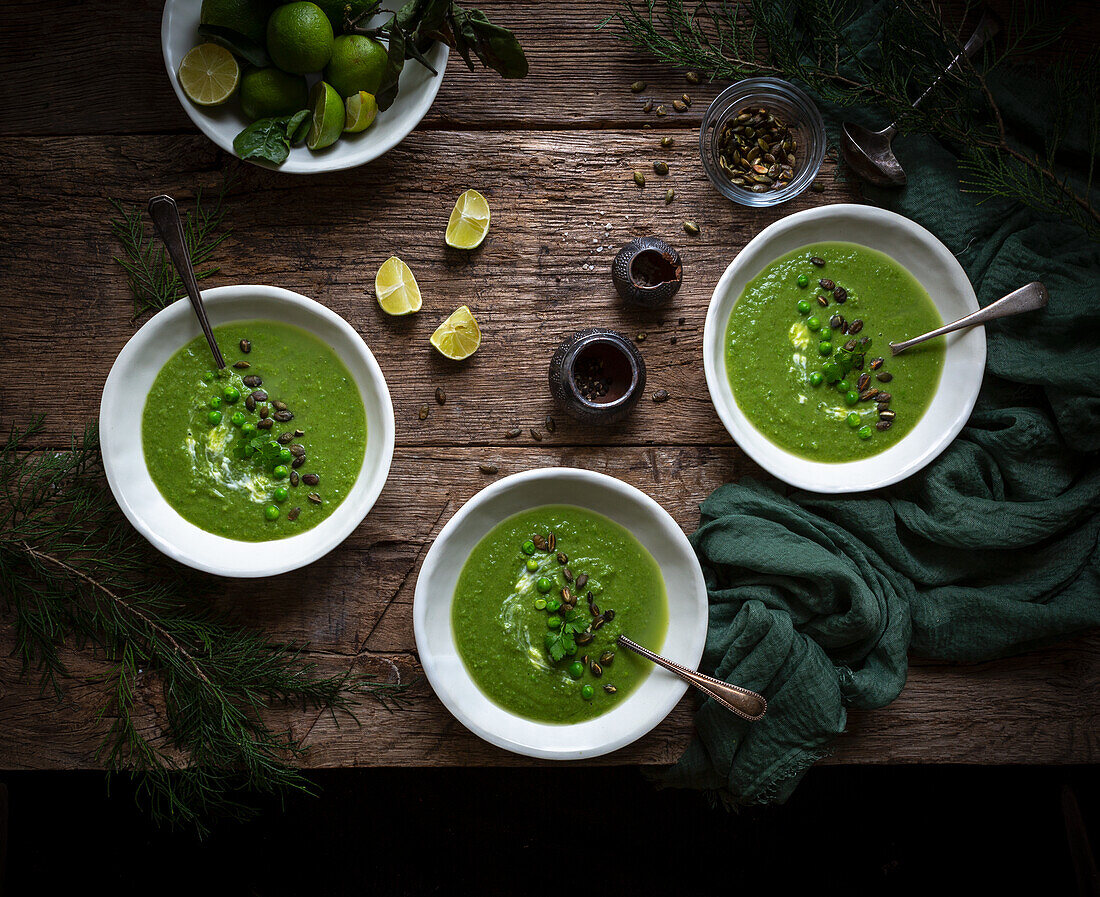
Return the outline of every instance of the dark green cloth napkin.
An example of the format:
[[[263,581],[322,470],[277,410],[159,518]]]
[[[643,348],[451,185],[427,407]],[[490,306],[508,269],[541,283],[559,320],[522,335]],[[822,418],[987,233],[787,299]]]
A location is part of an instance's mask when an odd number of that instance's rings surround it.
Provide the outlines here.
[[[702,667],[727,681],[760,690],[770,703],[762,722],[743,722],[710,700],[700,708],[692,745],[662,783],[713,790],[732,804],[784,801],[813,761],[829,753],[845,728],[847,708],[880,708],[893,700],[905,685],[908,653],[949,661],[980,661],[1040,647],[1100,623],[1100,246],[1073,226],[1003,202],[983,203],[960,190],[956,157],[927,136],[896,141],[897,153],[910,177],[904,191],[869,191],[868,199],[925,225],[958,256],[984,305],[1034,279],[1045,281],[1052,295],[1048,309],[987,326],[988,364],[983,392],[967,426],[949,448],[924,471],[889,489],[850,497],[825,497],[748,479],[718,488],[701,506],[701,526],[691,538],[704,570],[710,601],[709,631]],[[999,86],[998,95],[1010,124],[1019,133],[1040,134],[1044,107],[1033,80]]]

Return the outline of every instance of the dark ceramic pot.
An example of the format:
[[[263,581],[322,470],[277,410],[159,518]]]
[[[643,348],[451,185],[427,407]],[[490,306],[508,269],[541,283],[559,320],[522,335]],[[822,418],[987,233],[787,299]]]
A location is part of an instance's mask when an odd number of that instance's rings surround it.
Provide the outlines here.
[[[679,253],[663,240],[651,237],[634,239],[623,247],[616,256],[612,268],[612,279],[618,293],[628,303],[648,308],[655,308],[668,302],[681,286],[683,270]]]
[[[591,328],[576,332],[563,342],[552,357],[549,370],[550,390],[557,404],[574,418],[589,423],[610,423],[620,420],[633,408],[643,393],[646,380],[645,363],[634,343],[627,337],[616,331],[598,328]]]

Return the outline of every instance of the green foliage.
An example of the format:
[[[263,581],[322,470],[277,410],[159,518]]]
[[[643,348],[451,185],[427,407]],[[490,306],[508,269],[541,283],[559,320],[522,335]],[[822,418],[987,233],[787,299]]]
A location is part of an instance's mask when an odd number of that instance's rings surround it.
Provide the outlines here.
[[[934,0],[908,0],[871,6],[861,0],[714,0],[692,3],[681,0],[623,0],[618,11],[599,26],[616,25],[618,36],[667,64],[697,70],[713,80],[735,80],[764,74],[802,82],[824,102],[843,107],[876,107],[905,133],[928,133],[950,142],[960,152],[965,172],[963,188],[1014,200],[1074,221],[1094,239],[1100,239],[1100,210],[1094,205],[1093,180],[1096,155],[1100,142],[1100,55],[1063,54],[1046,74],[1051,83],[1050,126],[1042,147],[1034,148],[1014,139],[1004,121],[989,83],[1003,68],[1063,40],[1069,24],[1037,0],[1011,4],[1008,18],[993,43],[935,84],[935,95],[915,110],[911,104],[924,89],[936,82],[963,48],[975,17],[950,27]],[[1085,177],[1073,178],[1068,169],[1087,153]],[[1067,135],[1073,133],[1081,151],[1067,152]]]
[[[310,115],[309,110],[301,110],[293,115],[260,119],[247,126],[234,138],[233,145],[234,151],[241,160],[253,158],[263,159],[277,165],[285,161],[289,154],[291,144],[301,142],[305,137],[309,127],[308,119]]]
[[[103,476],[96,429],[90,428],[65,451],[32,451],[41,422],[0,442],[0,603],[11,616],[24,674],[35,671],[44,696],[62,697],[64,680],[70,676],[62,649],[91,651],[102,670],[96,680],[105,700],[98,716],[107,727],[97,756],[110,772],[135,775],[140,799],[156,821],[206,832],[212,815],[248,816],[254,811],[244,802],[246,792],[273,795],[312,790],[309,782],[289,762],[305,751],[290,732],[272,728],[263,720],[266,708],[285,703],[325,711],[349,711],[360,696],[370,696],[389,707],[402,704],[404,686],[383,684],[347,673],[331,676],[319,674],[300,646],[277,644],[211,611],[206,601],[159,560],[119,513]],[[151,725],[142,708],[159,695],[161,725]]]
[[[588,622],[583,613],[574,608],[562,615],[562,623],[556,631],[548,632],[545,638],[545,647],[552,660],[558,662],[568,655],[576,653],[576,636],[585,632],[588,627]]]

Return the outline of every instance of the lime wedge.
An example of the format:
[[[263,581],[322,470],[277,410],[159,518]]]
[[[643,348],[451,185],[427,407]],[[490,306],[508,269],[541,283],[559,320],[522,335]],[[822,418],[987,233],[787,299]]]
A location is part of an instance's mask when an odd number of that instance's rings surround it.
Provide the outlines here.
[[[337,141],[344,128],[345,113],[344,104],[336,90],[325,82],[321,81],[315,84],[310,93],[309,103],[312,119],[306,142],[309,150],[320,150],[332,145]]]
[[[467,250],[477,248],[483,241],[490,225],[490,208],[484,196],[475,190],[471,189],[464,192],[458,199],[450,216],[445,238],[448,246]]]
[[[205,43],[192,48],[182,59],[178,73],[179,83],[184,92],[194,103],[204,106],[220,105],[230,98],[237,87],[240,77],[239,65],[231,52],[213,43]]]
[[[377,272],[375,284],[376,297],[383,311],[390,315],[401,316],[416,312],[421,308],[422,300],[419,288],[409,267],[401,260],[395,256],[388,259]]]
[[[430,339],[431,344],[446,357],[453,360],[463,360],[475,353],[480,346],[481,332],[475,319],[467,306],[461,306],[445,321],[439,326]]]
[[[374,121],[378,111],[375,96],[365,91],[360,91],[346,99],[345,132],[354,133],[360,132],[368,128]]]

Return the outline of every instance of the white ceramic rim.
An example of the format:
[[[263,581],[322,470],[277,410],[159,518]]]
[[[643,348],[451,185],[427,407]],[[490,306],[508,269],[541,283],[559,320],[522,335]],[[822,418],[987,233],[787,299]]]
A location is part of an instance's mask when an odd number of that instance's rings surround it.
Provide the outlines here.
[[[809,243],[831,240],[853,242],[885,253],[908,269],[927,291],[946,321],[979,309],[972,285],[955,256],[927,229],[901,215],[872,206],[853,204],[834,204],[793,213],[765,228],[736,255],[715,287],[706,317],[703,348],[705,374],[712,403],[723,424],[740,448],[763,469],[792,486],[819,493],[850,493],[882,488],[911,476],[936,458],[958,434],[970,416],[982,384],[986,355],[984,328],[977,327],[947,335],[944,369],[931,404],[914,429],[893,447],[868,458],[842,463],[818,462],[799,457],[771,443],[748,420],[737,405],[726,377],[724,343],[729,315],[745,284],[778,257]],[[799,238],[801,231],[825,227],[832,236]],[[928,265],[906,264],[905,255],[923,256]],[[888,346],[880,346],[880,353],[889,358]]]
[[[505,477],[477,493],[445,524],[425,558],[414,590],[413,621],[417,650],[424,672],[443,705],[469,730],[491,744],[522,755],[544,759],[577,760],[599,756],[628,745],[653,729],[668,715],[686,691],[687,685],[667,670],[656,668],[619,706],[591,720],[572,724],[539,723],[513,714],[493,702],[477,687],[457,653],[451,619],[454,590],[461,568],[474,545],[496,525],[519,511],[550,504],[570,504],[594,510],[627,527],[661,566],[669,601],[669,628],[661,651],[691,669],[698,667],[706,639],[708,604],[705,583],[695,554],[681,528],[658,503],[635,487],[609,476],[577,468],[554,467],[532,470]]]
[[[246,160],[270,170],[293,174],[312,174],[350,169],[368,163],[388,152],[417,127],[430,108],[442,84],[449,56],[449,48],[438,40],[426,55],[438,74],[433,75],[416,61],[402,71],[399,93],[393,105],[378,116],[400,117],[402,123],[383,139],[374,140],[379,124],[359,134],[342,136],[334,147],[315,154],[303,145],[292,147],[285,162],[277,166],[262,160]],[[166,0],[162,16],[161,31],[162,54],[169,80],[180,104],[193,123],[220,148],[237,158],[232,145],[233,137],[248,124],[244,118],[221,107],[199,107],[187,98],[179,84],[176,71],[183,54],[172,51],[172,36],[176,27],[188,27],[193,33],[188,49],[202,42],[196,31],[201,0]],[[221,119],[231,117],[236,129],[230,134],[219,127]],[[360,152],[346,151],[348,146],[360,147]],[[175,24],[184,18],[186,25]]]
[[[240,320],[267,319],[293,324],[318,336],[335,351],[357,382],[367,416],[368,436],[361,472],[343,502],[320,524],[300,534],[265,542],[244,542],[209,533],[184,519],[168,504],[152,480],[145,462],[141,434],[144,405],[157,372],[178,349],[202,333],[188,300],[182,298],[153,316],[131,337],[117,357],[104,386],[100,409],[100,436],[104,468],[112,493],[129,522],[162,553],[192,568],[227,577],[248,578],[274,575],[303,567],[330,552],[357,528],[374,504],[385,483],[392,461],[395,438],[394,412],[385,379],[371,351],[350,324],[322,304],[286,289],[259,285],[233,285],[201,292],[212,326]]]

